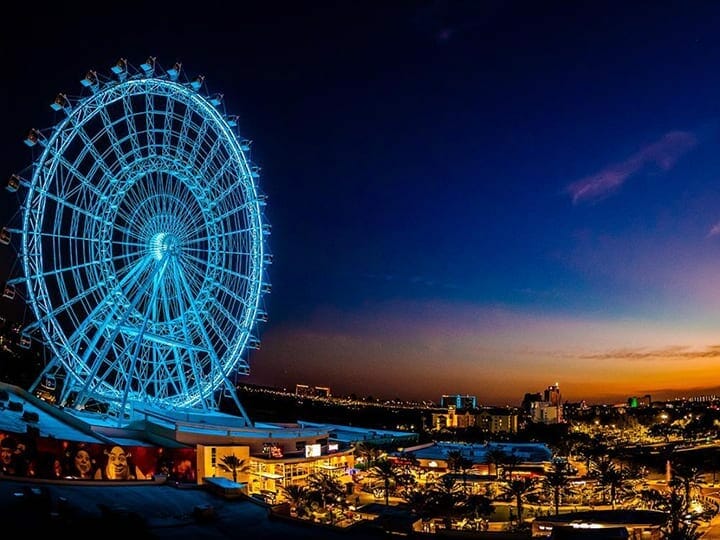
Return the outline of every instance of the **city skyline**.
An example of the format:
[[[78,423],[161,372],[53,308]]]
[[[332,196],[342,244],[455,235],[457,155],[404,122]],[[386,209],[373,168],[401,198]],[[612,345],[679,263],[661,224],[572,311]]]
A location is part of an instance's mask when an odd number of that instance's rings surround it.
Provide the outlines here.
[[[0,91],[4,127],[0,132],[0,150],[6,178],[31,164],[31,152],[21,143],[28,130],[54,124],[49,104],[58,92],[81,94],[80,80],[89,68],[105,72],[121,56],[136,66],[153,54],[163,66],[180,60],[189,74],[205,74],[208,87],[223,92],[227,109],[240,115],[240,132],[252,140],[253,158],[261,167],[260,187],[269,195],[266,213],[272,228],[268,323],[261,328],[261,348],[249,356],[250,376],[237,382],[291,387],[297,382],[333,388],[333,392],[424,400],[455,393],[476,395],[482,404],[517,405],[523,396],[559,382],[565,401],[616,402],[647,394],[658,400],[711,392],[718,387],[720,308],[720,194],[718,145],[720,39],[715,31],[720,5],[659,2],[652,5],[579,2],[560,6],[530,2],[401,2],[387,6],[348,1],[289,7],[283,3],[249,4],[240,18],[224,17],[220,4],[191,17],[171,5],[144,6],[127,24],[108,27],[104,18],[88,14],[61,14],[45,22],[23,7],[2,39],[7,79]],[[21,298],[1,301],[0,310],[27,319]],[[2,191],[0,209],[8,217],[18,209],[18,196]],[[13,253],[3,259],[3,274],[18,272]]]

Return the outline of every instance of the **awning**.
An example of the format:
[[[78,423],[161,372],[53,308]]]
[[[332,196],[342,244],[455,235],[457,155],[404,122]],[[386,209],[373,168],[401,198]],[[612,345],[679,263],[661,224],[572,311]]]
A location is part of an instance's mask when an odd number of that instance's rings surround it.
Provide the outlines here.
[[[282,475],[273,473],[265,472],[260,472],[256,473],[253,473],[264,478],[275,479],[282,479],[285,477]]]

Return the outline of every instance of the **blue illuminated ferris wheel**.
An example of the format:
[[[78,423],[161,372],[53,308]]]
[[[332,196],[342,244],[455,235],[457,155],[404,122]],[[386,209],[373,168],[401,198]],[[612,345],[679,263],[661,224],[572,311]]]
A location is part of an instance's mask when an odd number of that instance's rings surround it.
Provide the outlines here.
[[[265,198],[258,186],[259,168],[250,160],[250,142],[238,136],[237,117],[224,114],[222,94],[208,94],[204,77],[186,78],[179,63],[165,71],[151,57],[136,69],[121,59],[106,77],[90,70],[82,81],[82,95],[75,98],[60,93],[51,106],[61,117],[51,130],[32,130],[25,142],[35,151],[30,175],[14,175],[8,189],[25,189],[20,226],[2,231],[19,238],[22,276],[11,279],[6,286],[23,288],[35,319],[23,329],[23,339],[34,338],[49,347],[51,358],[29,391],[55,390],[58,404],[84,411],[105,403],[108,411],[125,415],[137,406],[181,410],[217,410],[221,397],[230,395],[247,420],[235,393],[235,375],[249,373],[248,350],[259,348],[258,325],[266,320],[262,297],[271,289],[265,273],[272,260],[266,244],[270,230],[263,213]]]

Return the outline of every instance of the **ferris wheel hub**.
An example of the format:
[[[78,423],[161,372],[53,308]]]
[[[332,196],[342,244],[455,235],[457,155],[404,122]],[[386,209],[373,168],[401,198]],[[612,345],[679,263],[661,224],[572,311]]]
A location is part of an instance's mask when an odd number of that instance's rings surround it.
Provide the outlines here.
[[[151,240],[150,243],[151,248],[154,258],[159,261],[169,256],[177,254],[180,249],[180,239],[175,234],[164,232],[159,232],[154,235]]]

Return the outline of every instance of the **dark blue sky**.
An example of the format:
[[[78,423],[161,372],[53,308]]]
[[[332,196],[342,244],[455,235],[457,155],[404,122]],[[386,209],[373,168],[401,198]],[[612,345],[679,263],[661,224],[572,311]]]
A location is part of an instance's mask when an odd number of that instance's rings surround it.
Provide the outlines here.
[[[720,208],[718,134],[720,95],[720,4],[709,2],[339,2],[249,2],[232,9],[209,1],[192,7],[125,4],[114,12],[78,13],[66,7],[53,14],[31,4],[3,20],[0,151],[6,176],[30,164],[31,155],[21,142],[28,128],[53,124],[49,103],[58,91],[79,92],[79,80],[89,68],[105,72],[121,56],[137,66],[150,54],[167,67],[179,59],[188,74],[205,74],[208,88],[224,92],[227,109],[240,115],[241,132],[253,141],[253,158],[262,168],[261,187],[269,196],[267,215],[274,229],[270,242],[275,259],[262,349],[252,354],[250,383],[330,385],[335,392],[436,399],[443,393],[472,393],[485,403],[518,403],[523,395],[559,381],[567,399],[617,399],[636,394],[670,395],[703,387],[716,375],[720,295],[718,264]],[[0,203],[9,214],[17,205],[7,192]]]

